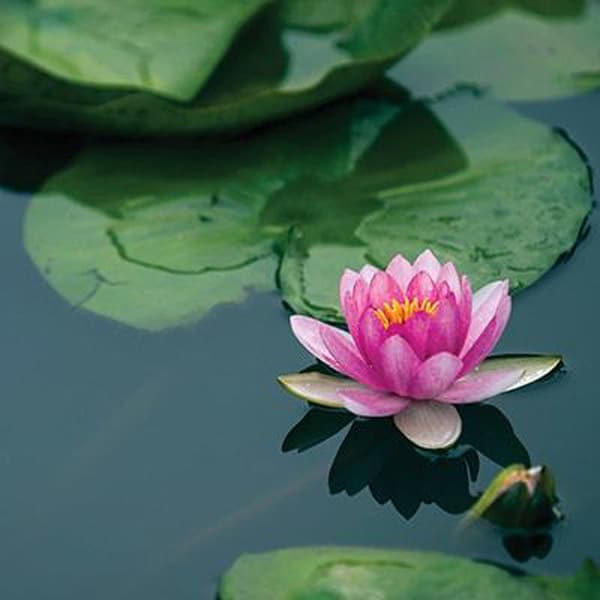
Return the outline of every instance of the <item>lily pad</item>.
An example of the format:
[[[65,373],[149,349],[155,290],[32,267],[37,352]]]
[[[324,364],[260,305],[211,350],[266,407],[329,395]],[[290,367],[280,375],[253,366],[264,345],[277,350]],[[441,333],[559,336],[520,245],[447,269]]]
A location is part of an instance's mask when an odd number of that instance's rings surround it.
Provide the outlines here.
[[[188,0],[129,0],[124,8],[92,0],[83,4],[73,1],[33,3],[14,0],[7,7],[0,7],[0,19],[10,35],[0,36],[0,123],[63,130],[86,130],[101,134],[177,134],[244,128],[315,105],[360,88],[383,72],[393,61],[413,48],[448,9],[451,0],[373,0],[361,3],[339,0],[330,3],[270,2],[268,7],[251,19],[265,0],[227,2],[227,10],[213,0],[195,2]],[[38,35],[38,45],[28,44],[32,35]],[[325,31],[321,26],[323,19],[329,24]],[[82,38],[82,27],[88,34]]]
[[[291,225],[298,220],[318,220],[319,210],[312,216],[293,211],[270,213],[266,204],[292,182],[306,178],[309,173],[320,180],[336,179],[346,172],[396,108],[384,103],[352,102],[323,113],[319,117],[275,128],[239,141],[150,144],[109,142],[90,144],[78,153],[66,169],[49,179],[30,204],[25,223],[25,247],[51,285],[72,304],[137,327],[152,330],[193,322],[219,303],[243,300],[248,289],[273,290],[278,259],[274,245],[277,240],[284,240]],[[318,134],[325,134],[331,145],[316,144]],[[349,123],[364,125],[355,131],[350,130]],[[310,143],[315,152],[303,154]]]
[[[49,179],[31,201],[25,224],[25,245],[31,257],[52,286],[72,303],[139,328],[158,329],[195,320],[218,302],[243,299],[245,288],[274,289],[276,269],[283,299],[297,311],[340,321],[336,284],[343,269],[373,262],[381,266],[396,252],[414,256],[428,246],[444,259],[455,261],[477,287],[493,279],[509,277],[515,290],[530,285],[573,247],[592,201],[588,171],[578,152],[562,136],[488,100],[464,93],[431,103],[409,102],[395,87],[370,96],[337,103],[313,114],[261,130],[237,140],[149,143],[89,143],[64,170]]]
[[[577,150],[560,134],[521,116],[493,102],[460,95],[429,104],[433,123],[443,124],[444,135],[431,125],[428,131],[411,119],[410,109],[393,119],[339,187],[328,194],[344,194],[346,203],[379,202],[382,206],[365,215],[344,244],[325,236],[307,239],[302,229],[291,237],[280,270],[280,282],[284,298],[296,311],[332,321],[341,321],[337,287],[330,282],[347,267],[356,268],[367,262],[384,267],[397,252],[413,259],[425,248],[431,248],[441,259],[452,261],[470,277],[472,285],[477,288],[492,280],[508,278],[514,293],[530,285],[574,247],[591,204],[591,187],[588,170]]]
[[[547,0],[541,1],[521,0],[498,0],[490,2],[460,0],[444,21],[443,26],[431,36],[410,56],[393,68],[392,74],[417,95],[435,95],[454,85],[469,84],[489,89],[498,97],[513,100],[532,100],[557,97],[580,93],[600,87],[600,4],[594,0]]]
[[[9,0],[0,6],[0,50],[56,78],[73,83],[104,88],[121,88],[145,90],[178,100],[189,100],[206,82],[240,29],[269,0],[229,0],[224,3],[217,0],[126,0],[117,4],[95,0]]]
[[[503,599],[509,597],[515,600],[544,600],[568,598],[572,600],[587,600],[600,592],[600,572],[593,563],[588,563],[574,577],[547,577],[518,575],[494,566],[444,554],[397,550],[382,550],[367,548],[307,547],[286,549],[260,554],[244,554],[223,577],[219,591],[221,600],[272,600],[286,598],[290,600],[354,600],[372,598],[387,600],[402,598],[437,600],[468,598],[475,600]]]
[[[131,146],[109,145],[80,155],[73,177],[69,170],[51,180],[38,200],[34,201],[28,212],[25,228],[25,244],[34,257],[38,257],[43,272],[53,286],[73,304],[137,327],[151,330],[193,322],[219,303],[242,301],[250,290],[273,290],[276,262],[270,239],[256,234],[256,220],[263,196],[253,193],[251,183],[238,192],[235,177],[226,185],[222,175],[215,181],[210,160],[203,161],[206,154],[182,151],[170,154],[168,147],[152,152],[138,152]]]

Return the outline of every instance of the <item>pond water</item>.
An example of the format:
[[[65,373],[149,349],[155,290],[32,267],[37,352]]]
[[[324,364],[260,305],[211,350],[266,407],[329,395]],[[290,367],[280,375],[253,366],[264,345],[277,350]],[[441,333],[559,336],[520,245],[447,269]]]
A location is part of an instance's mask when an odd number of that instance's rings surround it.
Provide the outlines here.
[[[8,178],[0,186],[0,262],[4,284],[0,289],[0,319],[2,367],[0,414],[0,597],[13,600],[74,599],[213,599],[219,576],[240,553],[297,545],[344,544],[439,550],[520,567],[537,572],[572,573],[587,556],[599,557],[600,521],[597,516],[600,497],[596,448],[600,406],[597,400],[599,271],[594,261],[600,254],[597,213],[591,214],[590,231],[573,256],[515,299],[512,320],[496,351],[558,353],[565,356],[566,373],[526,390],[491,401],[511,423],[516,439],[498,412],[486,414],[493,420],[491,454],[523,455],[521,442],[534,462],[552,466],[566,518],[538,547],[538,554],[524,564],[514,558],[524,549],[513,541],[511,556],[498,533],[484,526],[459,535],[456,529],[465,500],[486,486],[499,467],[482,455],[477,479],[469,484],[466,463],[459,461],[442,473],[430,473],[417,495],[415,472],[398,460],[390,464],[371,491],[365,486],[375,457],[342,456],[330,478],[330,467],[347,429],[301,454],[280,450],[287,433],[305,414],[306,408],[278,387],[276,375],[306,368],[312,360],[291,335],[287,314],[276,294],[253,294],[244,304],[219,306],[196,325],[149,334],[74,308],[52,291],[26,255],[23,244],[23,219],[30,194],[9,188]],[[600,93],[557,101],[512,105],[523,114],[566,130],[594,167],[600,168]],[[51,145],[30,159],[37,164],[56,159]],[[30,167],[26,159],[9,179],[26,181]],[[487,422],[485,414],[473,414],[473,427]],[[389,502],[380,505],[391,496],[409,520]]]

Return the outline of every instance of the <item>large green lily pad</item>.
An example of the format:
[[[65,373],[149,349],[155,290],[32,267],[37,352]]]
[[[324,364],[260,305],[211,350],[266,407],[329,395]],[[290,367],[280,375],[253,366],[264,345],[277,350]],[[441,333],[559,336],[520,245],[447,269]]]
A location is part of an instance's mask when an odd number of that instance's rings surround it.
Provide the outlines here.
[[[226,52],[239,30],[268,0],[129,0],[114,3],[95,0],[7,0],[0,7],[0,47],[7,55],[31,65],[43,72],[62,80],[81,85],[145,90],[178,100],[190,100],[206,82]]]
[[[600,87],[600,4],[595,0],[457,0],[453,9],[445,18],[442,26],[413,53],[393,69],[393,74],[417,95],[434,95],[456,84],[471,84],[490,89],[496,96],[512,100],[531,100],[572,95]]]
[[[395,94],[383,92],[376,97],[349,100],[303,118],[264,130],[239,140],[178,143],[94,143],[83,149],[62,172],[49,179],[32,201],[25,221],[25,243],[29,254],[53,287],[73,304],[137,327],[157,329],[193,321],[219,302],[242,300],[247,289],[274,289],[276,268],[284,300],[298,311],[338,320],[337,281],[344,267],[358,267],[368,260],[382,266],[397,251],[413,257],[428,245],[444,259],[453,260],[479,285],[493,278],[509,277],[515,290],[531,284],[572,247],[592,202],[587,167],[571,144],[556,133],[490,101],[463,93],[428,104],[408,102]]]
[[[265,0],[249,2],[223,2],[179,0],[128,0],[124,6],[95,0],[49,0],[32,4],[24,0],[13,0],[0,10],[0,124],[67,130],[86,130],[101,134],[182,134],[247,127],[317,104],[365,85],[399,57],[414,47],[447,10],[451,0],[371,0],[362,3],[337,0],[331,3],[269,2],[267,7],[254,16]]]
[[[592,562],[587,562],[576,575],[571,577],[547,577],[516,575],[495,566],[443,554],[396,550],[381,550],[366,548],[309,547],[287,549],[261,554],[243,555],[223,577],[220,588],[220,600],[363,600],[367,599],[392,600],[403,598],[414,600],[455,600],[460,597],[475,600],[489,600],[510,598],[516,600],[588,600],[600,594],[600,571]]]

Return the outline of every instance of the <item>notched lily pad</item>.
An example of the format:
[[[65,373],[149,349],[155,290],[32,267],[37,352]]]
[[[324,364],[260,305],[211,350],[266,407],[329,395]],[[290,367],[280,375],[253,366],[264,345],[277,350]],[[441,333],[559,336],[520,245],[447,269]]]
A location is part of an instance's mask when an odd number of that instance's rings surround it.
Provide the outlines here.
[[[461,271],[469,275],[473,287],[477,288],[492,280],[509,278],[513,292],[527,287],[553,266],[576,242],[591,204],[591,185],[587,168],[576,149],[559,134],[492,102],[458,95],[430,104],[430,127],[426,147],[417,142],[410,108],[387,124],[385,130],[345,180],[345,194],[378,200],[384,206],[365,215],[347,245],[297,235],[291,237],[279,272],[284,298],[296,311],[328,320],[341,320],[337,288],[331,285],[331,274],[369,262],[383,268],[397,252],[413,259],[425,248],[431,248],[440,259],[454,262]],[[394,156],[403,158],[394,167],[388,163]],[[443,124],[443,135],[434,124]],[[427,131],[420,122],[418,131]]]
[[[157,329],[191,321],[220,301],[243,298],[245,288],[274,289],[276,269],[283,299],[295,310],[332,321],[340,320],[337,283],[344,268],[358,268],[368,261],[382,266],[397,252],[414,257],[426,246],[470,276],[475,287],[494,279],[509,277],[515,290],[531,284],[573,247],[592,202],[588,171],[577,151],[562,136],[490,101],[462,93],[431,103],[412,103],[394,88],[371,96],[341,102],[315,113],[235,140],[156,144],[99,142],[88,144],[63,171],[52,177],[34,197],[25,222],[25,247],[51,285],[72,303],[138,327]]]

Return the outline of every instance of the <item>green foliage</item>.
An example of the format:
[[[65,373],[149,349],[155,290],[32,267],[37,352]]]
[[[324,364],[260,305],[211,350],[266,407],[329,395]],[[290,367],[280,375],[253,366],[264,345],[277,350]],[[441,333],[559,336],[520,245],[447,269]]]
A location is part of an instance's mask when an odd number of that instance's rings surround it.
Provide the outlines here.
[[[186,0],[131,0],[111,4],[100,0],[45,0],[33,3],[23,0],[13,0],[0,6],[0,123],[63,130],[86,130],[101,134],[143,135],[148,134],[191,133],[247,127],[318,104],[362,87],[417,44],[449,7],[450,0],[370,0],[364,3],[341,0],[321,4],[297,2]]]
[[[427,104],[407,102],[388,93],[375,97],[350,100],[280,126],[271,127],[240,140],[153,144],[105,142],[87,145],[64,170],[46,182],[29,207],[25,225],[25,241],[28,252],[51,285],[72,303],[137,327],[156,329],[190,322],[218,303],[243,299],[246,289],[273,290],[278,263],[278,280],[284,300],[296,310],[332,320],[340,319],[336,284],[343,269],[371,261],[381,266],[398,251],[412,258],[427,246],[469,274],[476,287],[492,279],[509,277],[515,290],[531,284],[572,248],[592,201],[587,170],[576,150],[558,134],[489,101],[463,94]]]
[[[596,566],[590,563],[574,577],[548,577],[516,576],[497,567],[447,555],[397,550],[380,550],[365,548],[309,547],[287,549],[261,554],[243,555],[223,577],[220,588],[220,600],[362,600],[369,598],[388,600],[407,598],[414,600],[455,600],[460,597],[475,600],[489,600],[510,598],[514,600],[590,600],[600,592],[600,574]]]

